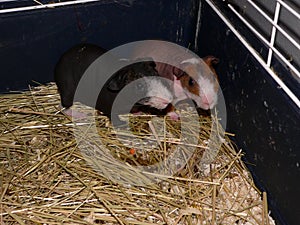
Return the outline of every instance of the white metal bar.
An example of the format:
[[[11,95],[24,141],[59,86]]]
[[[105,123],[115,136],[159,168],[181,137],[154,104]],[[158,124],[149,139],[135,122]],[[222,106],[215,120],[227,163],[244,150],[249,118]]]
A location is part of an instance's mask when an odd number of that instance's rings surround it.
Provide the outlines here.
[[[5,2],[15,2],[20,0],[0,0],[0,3]]]
[[[4,2],[8,2],[19,1],[17,0],[0,0],[0,3]]]
[[[272,46],[270,46],[269,42],[249,23],[242,15],[240,15],[229,3],[228,5],[228,6],[239,18],[242,22],[244,22],[247,27],[256,35],[270,48],[275,52],[278,57],[292,70],[295,74],[296,75],[300,78],[300,72],[291,64],[289,60],[284,57],[280,52],[280,51],[275,48]]]
[[[211,0],[206,0],[206,1],[215,12],[230,29],[241,42],[263,67],[269,74],[277,83],[281,88],[291,99],[296,105],[299,109],[300,107],[300,100],[295,95],[283,82],[274,72],[271,68],[267,66],[265,62],[257,52],[239,33],[234,27],[231,23],[220,11],[212,2]]]
[[[278,2],[285,8],[300,20],[300,14],[297,12],[287,4],[283,1],[281,0],[277,0],[277,2]]]
[[[76,1],[71,1],[56,3],[47,4],[32,6],[20,7],[8,9],[4,9],[0,10],[0,14],[10,13],[14,12],[27,11],[41,9],[50,9],[52,8],[65,6],[72,5],[88,3],[93,2],[102,1],[104,0],[74,0]]]
[[[274,18],[273,22],[275,25],[274,24],[272,28],[271,39],[269,45],[273,47],[274,47],[274,44],[276,36],[276,32],[277,30],[275,24],[276,25],[277,25],[280,12],[280,5],[281,7],[280,3],[277,2],[276,5],[275,11]],[[267,61],[267,66],[269,66],[270,68],[272,59],[273,53],[272,48],[269,48],[268,56]]]
[[[251,0],[248,0],[248,1],[262,16],[268,20],[271,24],[277,28],[277,30],[281,32],[300,52],[300,44],[286,32],[276,23],[274,23],[274,21],[260,8]],[[278,5],[278,2],[277,3]]]

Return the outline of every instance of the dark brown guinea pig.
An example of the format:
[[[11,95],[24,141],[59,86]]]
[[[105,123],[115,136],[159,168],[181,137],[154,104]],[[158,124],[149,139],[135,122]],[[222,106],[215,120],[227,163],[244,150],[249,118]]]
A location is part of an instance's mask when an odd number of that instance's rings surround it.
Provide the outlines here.
[[[60,58],[54,70],[54,79],[58,89],[61,99],[61,104],[63,108],[68,108],[72,106],[75,93],[76,89],[81,78],[84,73],[91,63],[95,61],[99,57],[106,52],[106,50],[96,45],[92,44],[78,44],[65,52]]]

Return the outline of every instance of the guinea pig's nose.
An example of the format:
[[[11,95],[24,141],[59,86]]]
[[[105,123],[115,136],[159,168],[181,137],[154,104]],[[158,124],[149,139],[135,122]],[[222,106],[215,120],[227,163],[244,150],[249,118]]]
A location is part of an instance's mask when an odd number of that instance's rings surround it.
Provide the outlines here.
[[[210,109],[211,102],[209,100],[206,96],[202,96],[201,101],[202,101],[202,105],[203,109],[208,110],[206,109]]]
[[[209,105],[209,101],[207,97],[205,96],[203,96],[202,99],[203,104]]]

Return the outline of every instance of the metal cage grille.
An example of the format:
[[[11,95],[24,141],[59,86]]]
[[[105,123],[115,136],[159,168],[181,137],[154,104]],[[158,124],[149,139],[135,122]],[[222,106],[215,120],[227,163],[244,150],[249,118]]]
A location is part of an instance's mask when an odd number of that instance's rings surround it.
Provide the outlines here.
[[[222,12],[215,3],[222,1],[220,0],[205,0],[249,51],[259,62],[299,108],[300,108],[300,102],[298,98],[280,78],[276,75],[276,71],[272,67],[272,61],[275,57],[288,67],[292,75],[300,90],[300,38],[299,34],[300,28],[300,4],[293,0],[286,1],[280,0],[266,0],[262,1],[254,0],[234,0],[228,1],[222,0],[234,14],[252,33],[256,35],[259,39],[268,49],[268,54],[265,56],[255,49],[250,41],[240,34],[240,33],[231,22]]]

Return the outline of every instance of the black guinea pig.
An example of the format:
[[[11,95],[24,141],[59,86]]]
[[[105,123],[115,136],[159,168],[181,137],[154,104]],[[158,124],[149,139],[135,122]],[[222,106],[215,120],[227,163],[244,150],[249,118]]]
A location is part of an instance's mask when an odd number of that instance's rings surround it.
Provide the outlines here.
[[[170,85],[167,81],[160,79],[158,74],[155,68],[156,64],[152,61],[143,61],[135,60],[130,62],[131,64],[118,71],[109,78],[100,92],[96,104],[91,105],[87,102],[81,102],[84,104],[95,107],[98,110],[112,118],[112,109],[114,101],[119,93],[125,86],[140,78],[139,82],[135,82],[133,86],[131,86],[131,94],[134,96],[141,96],[141,99],[137,101],[135,111],[139,105],[153,107],[160,110],[165,109],[173,100],[173,96]],[[79,44],[66,51],[59,60],[54,71],[54,79],[57,85],[61,100],[62,107],[65,108],[65,113],[69,115],[81,117],[83,114],[77,114],[71,111],[67,111],[73,104],[75,92],[79,82],[84,73],[91,64],[100,56],[107,52],[106,50],[96,45],[90,44]],[[127,100],[122,102],[122,107],[118,107],[115,113],[120,114],[129,112],[131,108],[131,104],[126,104]],[[143,96],[149,96],[144,98]]]

